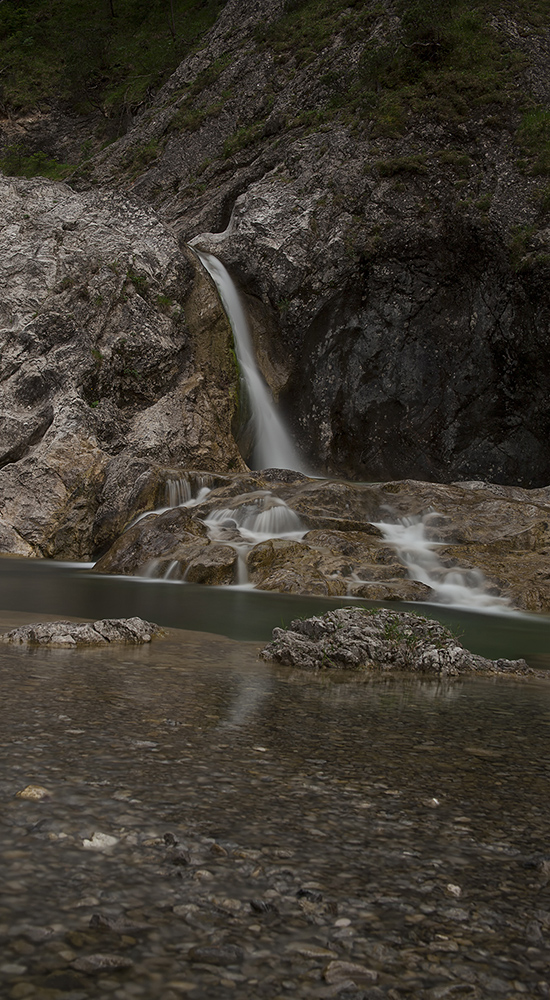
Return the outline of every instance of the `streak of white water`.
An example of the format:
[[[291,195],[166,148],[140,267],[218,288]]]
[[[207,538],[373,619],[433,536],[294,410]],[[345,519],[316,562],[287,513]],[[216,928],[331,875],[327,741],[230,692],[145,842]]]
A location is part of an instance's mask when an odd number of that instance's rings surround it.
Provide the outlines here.
[[[515,614],[507,599],[491,594],[488,590],[489,585],[482,573],[476,569],[461,570],[457,568],[447,569],[437,555],[435,550],[443,544],[429,539],[425,530],[433,513],[422,517],[405,518],[396,523],[379,522],[375,525],[381,530],[387,542],[393,546],[401,562],[407,567],[410,578],[425,584],[434,591],[436,602],[444,605],[501,614]]]
[[[211,491],[211,487],[201,486],[196,497],[192,497],[190,484],[184,480],[169,480],[166,485],[167,500],[167,504],[161,507],[146,511],[138,515],[124,530],[127,531],[143,519],[151,515],[158,515],[163,513],[176,507],[194,507],[201,503]],[[188,499],[182,499],[185,495]]]
[[[260,491],[250,496],[250,501],[235,508],[222,508],[211,511],[204,522],[208,529],[211,540],[233,547],[238,554],[237,573],[237,586],[243,589],[251,589],[253,585],[249,581],[247,562],[247,556],[252,547],[260,542],[275,538],[301,540],[307,530],[303,525],[298,515],[281,500],[267,491]]]
[[[271,394],[257,366],[246,317],[235,285],[221,261],[212,254],[194,249],[196,253],[215,283],[233,331],[236,353],[240,368],[245,381],[252,414],[254,442],[250,465],[251,469],[274,468],[284,468],[309,474],[304,461],[298,454],[277,411]]]

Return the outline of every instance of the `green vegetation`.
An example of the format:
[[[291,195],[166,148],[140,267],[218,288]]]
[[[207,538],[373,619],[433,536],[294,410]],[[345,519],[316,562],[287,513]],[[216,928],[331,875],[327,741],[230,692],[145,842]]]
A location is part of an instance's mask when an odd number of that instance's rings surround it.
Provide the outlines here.
[[[73,169],[70,164],[63,164],[48,156],[43,151],[31,152],[22,144],[17,144],[4,149],[3,153],[0,157],[0,169],[8,176],[16,176],[30,178],[41,176],[47,177],[53,180],[63,180]]]
[[[522,123],[517,133],[516,139],[519,146],[526,159],[525,166],[529,173],[535,175],[550,176],[550,111],[540,107],[532,110],[524,116]]]
[[[197,46],[224,6],[225,0],[31,0],[4,0],[0,5],[0,64],[2,68],[0,102],[5,109],[28,110],[48,100],[60,98],[82,113],[98,111],[107,118],[116,119],[144,100],[150,91],[159,87],[188,51]]]
[[[127,278],[132,284],[139,295],[143,298],[147,298],[149,289],[148,282],[146,277],[138,274],[131,269],[127,270]]]
[[[408,114],[413,113],[429,114],[448,121],[465,119],[473,109],[506,104],[526,58],[491,25],[490,14],[496,13],[493,0],[395,0],[394,8],[400,19],[399,28],[388,16],[386,6],[375,0],[367,2],[344,0],[287,0],[283,17],[256,33],[260,46],[270,48],[278,60],[300,66],[317,60],[320,81],[329,95],[322,106],[325,120],[337,115],[352,122],[370,121],[373,136],[397,136],[405,132]],[[366,42],[362,58],[348,71],[334,68],[335,49],[328,45],[336,35],[345,42]],[[532,8],[525,2],[515,6],[520,19],[533,23]],[[548,7],[540,0],[537,16],[548,22]]]
[[[391,177],[400,174],[427,174],[426,157],[423,155],[410,156],[395,157],[387,160],[380,160],[375,163],[374,169],[383,177]]]

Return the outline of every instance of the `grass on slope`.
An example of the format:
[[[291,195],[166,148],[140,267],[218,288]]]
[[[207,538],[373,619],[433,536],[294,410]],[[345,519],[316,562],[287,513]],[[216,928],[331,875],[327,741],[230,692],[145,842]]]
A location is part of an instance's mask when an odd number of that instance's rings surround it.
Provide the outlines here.
[[[7,111],[28,111],[53,98],[62,98],[75,110],[86,113],[94,110],[110,116],[131,108],[144,99],[150,88],[156,89],[213,24],[226,0],[2,0],[0,7],[0,104]]]
[[[320,58],[319,76],[329,93],[324,114],[342,114],[352,121],[373,121],[379,134],[397,134],[404,131],[408,112],[432,115],[448,121],[465,119],[475,107],[506,104],[519,93],[519,74],[527,59],[517,47],[513,48],[498,23],[499,17],[511,16],[528,30],[528,22],[537,28],[550,26],[550,9],[546,0],[521,0],[514,4],[497,0],[397,0],[390,6],[377,0],[287,0],[283,17],[257,34],[260,44],[271,49],[277,59],[299,66]],[[335,37],[348,48],[358,42],[363,44],[363,53],[346,71],[345,64],[330,43]]]

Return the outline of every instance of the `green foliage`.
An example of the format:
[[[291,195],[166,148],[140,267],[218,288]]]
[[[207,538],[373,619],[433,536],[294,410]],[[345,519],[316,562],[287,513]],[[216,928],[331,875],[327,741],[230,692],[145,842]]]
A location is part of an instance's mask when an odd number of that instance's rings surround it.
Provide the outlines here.
[[[380,160],[376,162],[375,169],[381,176],[390,177],[400,174],[427,174],[426,158],[423,154],[414,156],[408,156],[396,157],[386,160]]]
[[[456,150],[448,148],[448,149],[441,150],[436,153],[437,158],[441,164],[453,168],[460,178],[467,178],[469,171],[472,164],[472,160],[470,156],[466,154]]]
[[[348,0],[287,0],[283,17],[256,32],[260,47],[269,47],[278,60],[300,66],[315,60],[320,81],[330,95],[321,110],[326,120],[338,115],[351,123],[370,122],[373,136],[399,136],[406,132],[408,113],[431,114],[446,120],[466,119],[473,108],[505,104],[526,58],[494,28],[488,15],[494,12],[494,0],[397,0],[392,7],[401,20],[398,28],[388,17],[387,6],[374,1],[352,2]],[[333,68],[333,40],[335,36],[365,43],[362,58],[347,71]]]
[[[136,272],[131,269],[127,270],[127,278],[133,285],[137,293],[143,298],[147,297],[149,289],[147,280],[145,276],[137,274]]]
[[[524,117],[516,136],[517,142],[522,152],[527,158],[526,167],[532,175],[550,176],[550,111],[545,108],[539,107],[528,112]]]
[[[0,168],[5,175],[30,178],[42,176],[55,180],[63,180],[74,168],[69,164],[60,163],[41,151],[31,152],[22,144],[16,144],[4,149],[0,158]]]
[[[0,56],[2,92],[0,98],[6,108],[26,110],[45,100],[60,97],[70,102],[75,109],[85,112],[98,109],[111,118],[144,100],[149,90],[162,84],[188,51],[192,51],[215,20],[227,0],[92,0],[3,0],[0,4]]]

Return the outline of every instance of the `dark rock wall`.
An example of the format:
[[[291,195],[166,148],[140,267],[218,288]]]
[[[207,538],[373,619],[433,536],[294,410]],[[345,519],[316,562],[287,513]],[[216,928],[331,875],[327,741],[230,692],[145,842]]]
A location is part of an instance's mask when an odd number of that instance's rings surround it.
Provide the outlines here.
[[[364,479],[409,478],[442,481],[483,478],[533,487],[550,482],[548,379],[550,370],[550,305],[544,273],[515,274],[510,270],[502,253],[474,230],[465,234],[449,233],[446,240],[422,242],[404,258],[397,253],[380,263],[364,262],[361,273],[341,290],[311,323],[283,402],[300,435],[310,442],[311,453],[329,473]]]

